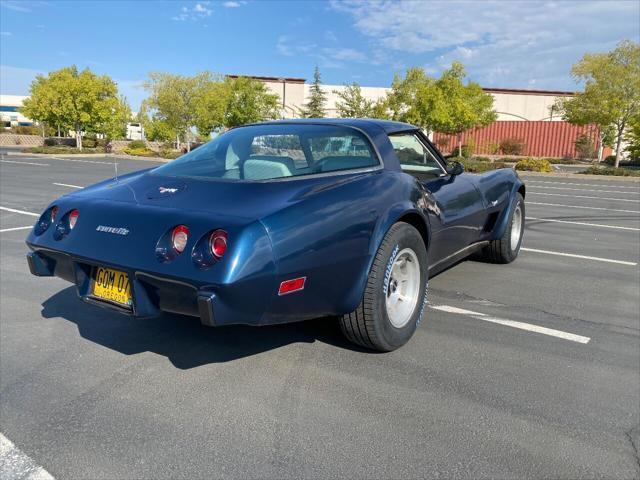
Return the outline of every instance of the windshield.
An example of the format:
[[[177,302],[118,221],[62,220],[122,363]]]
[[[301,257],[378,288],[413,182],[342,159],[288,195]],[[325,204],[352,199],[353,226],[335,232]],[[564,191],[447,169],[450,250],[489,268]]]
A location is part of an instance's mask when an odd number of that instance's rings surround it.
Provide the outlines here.
[[[158,174],[182,177],[219,178],[234,181],[256,181],[301,176],[345,170],[375,167],[379,162],[367,138],[357,130],[341,126],[301,124],[286,124],[282,123],[250,126],[233,129],[174,161],[154,170]]]

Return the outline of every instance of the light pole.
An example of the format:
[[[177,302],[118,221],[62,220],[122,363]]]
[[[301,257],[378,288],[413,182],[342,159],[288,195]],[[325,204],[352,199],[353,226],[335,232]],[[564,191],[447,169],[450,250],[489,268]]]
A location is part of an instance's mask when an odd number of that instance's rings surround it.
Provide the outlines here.
[[[286,108],[286,79],[282,77],[277,79],[279,80],[278,81],[282,82],[282,116],[283,120],[285,118]]]

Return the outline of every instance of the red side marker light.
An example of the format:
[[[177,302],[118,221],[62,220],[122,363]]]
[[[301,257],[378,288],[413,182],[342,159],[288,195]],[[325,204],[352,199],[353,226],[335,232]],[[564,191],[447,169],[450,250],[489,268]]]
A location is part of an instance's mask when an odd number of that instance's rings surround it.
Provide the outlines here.
[[[303,290],[306,281],[306,277],[300,277],[295,279],[284,281],[280,284],[278,295],[282,295],[298,291]]]
[[[52,223],[55,222],[59,208],[58,206],[55,206],[51,208],[51,221]]]

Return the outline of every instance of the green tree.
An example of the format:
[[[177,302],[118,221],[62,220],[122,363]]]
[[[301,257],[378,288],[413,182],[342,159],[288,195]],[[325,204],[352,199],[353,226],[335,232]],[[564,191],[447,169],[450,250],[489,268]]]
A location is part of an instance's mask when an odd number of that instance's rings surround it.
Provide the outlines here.
[[[497,119],[497,115],[493,109],[493,97],[483,91],[479,84],[474,82],[462,83],[466,75],[463,65],[458,62],[454,62],[449,70],[444,71],[439,79],[432,84],[419,90],[417,98],[417,107],[422,113],[425,125],[431,130],[451,135],[456,135],[458,139],[458,156],[462,155],[461,133],[469,129],[488,125]]]
[[[119,97],[116,83],[109,76],[97,76],[87,68],[80,72],[75,65],[49,73],[46,77],[38,75],[31,85],[29,98],[24,101],[21,111],[27,116],[37,121],[66,130],[73,129],[75,132],[78,150],[82,150],[82,136],[86,133],[113,133],[117,126],[117,121],[122,121],[128,108],[123,99]]]
[[[627,128],[632,120],[640,115],[640,44],[627,40],[619,43],[612,52],[586,55],[572,67],[571,73],[576,80],[585,84],[584,92],[576,94],[574,97],[559,99],[554,106],[554,110],[560,111],[565,119],[571,123],[579,125],[593,124],[598,126],[603,137],[611,130],[615,139],[615,152],[616,156],[615,167],[619,166],[622,152],[621,146]]]
[[[629,156],[633,160],[640,160],[640,115],[630,120],[629,124],[629,128],[625,137],[628,144],[627,148],[625,149]]]
[[[269,92],[264,83],[257,80],[245,77],[239,77],[237,78],[227,78],[225,82],[227,91],[229,92],[225,109],[224,122],[224,126],[229,128],[249,123],[253,123],[276,118],[279,116],[280,106],[279,96]]]
[[[426,75],[422,68],[411,68],[407,70],[404,79],[398,75],[394,76],[390,92],[387,96],[384,102],[377,105],[378,113],[386,112],[390,119],[410,123],[416,125],[424,129],[430,130],[430,126],[426,117],[424,109],[418,104],[419,92],[430,89],[433,85],[434,80]]]
[[[353,84],[346,86],[343,91],[333,91],[340,98],[336,103],[337,112],[340,117],[347,118],[362,118],[373,117],[375,103],[371,100],[366,98],[362,95],[362,91],[360,85],[354,82]]]
[[[202,91],[215,81],[211,72],[202,72],[192,77],[156,72],[151,72],[149,80],[145,84],[145,88],[149,93],[149,97],[144,101],[145,107],[151,111],[151,117],[155,120],[162,120],[175,134],[179,149],[180,138],[187,141],[187,149],[190,149],[189,137],[191,133],[191,128],[195,126],[197,106]]]
[[[327,99],[327,94],[322,90],[321,75],[318,67],[316,65],[314,73],[314,81],[310,88],[310,93],[308,102],[299,109],[299,115],[303,118],[323,118],[325,115],[325,107]]]

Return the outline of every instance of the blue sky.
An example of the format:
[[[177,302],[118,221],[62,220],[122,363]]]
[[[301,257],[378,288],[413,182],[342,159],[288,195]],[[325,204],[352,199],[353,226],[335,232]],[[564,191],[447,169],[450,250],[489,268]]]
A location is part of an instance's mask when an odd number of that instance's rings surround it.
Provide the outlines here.
[[[204,70],[223,73],[311,78],[314,66],[319,65],[325,83],[340,84],[355,82],[369,86],[388,86],[394,75],[411,66],[421,66],[434,76],[456,59],[466,64],[470,79],[489,87],[570,90],[577,88],[569,73],[570,66],[586,52],[607,51],[624,38],[640,40],[640,1],[511,1],[505,0],[483,1],[277,1],[260,0],[188,1],[28,1],[0,0],[0,93],[25,95],[35,74],[73,64],[112,76],[135,109],[145,95],[140,86],[150,70],[189,74]]]

